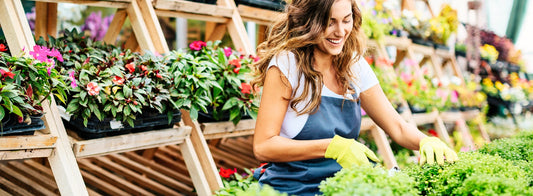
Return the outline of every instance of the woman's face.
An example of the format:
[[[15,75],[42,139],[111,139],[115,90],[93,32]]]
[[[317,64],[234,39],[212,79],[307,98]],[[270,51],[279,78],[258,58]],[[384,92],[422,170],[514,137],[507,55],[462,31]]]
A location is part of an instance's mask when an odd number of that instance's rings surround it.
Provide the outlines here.
[[[343,48],[345,42],[351,32],[353,27],[352,9],[351,0],[336,0],[333,4],[331,10],[331,16],[329,20],[329,23],[319,41],[318,46],[319,52],[321,52],[330,55],[336,55],[340,54]]]

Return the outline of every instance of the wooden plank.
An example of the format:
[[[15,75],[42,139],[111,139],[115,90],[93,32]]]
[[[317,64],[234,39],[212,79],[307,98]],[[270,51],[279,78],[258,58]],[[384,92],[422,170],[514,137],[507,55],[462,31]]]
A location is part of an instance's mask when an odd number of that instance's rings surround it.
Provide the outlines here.
[[[0,23],[5,36],[7,42],[10,48],[11,54],[15,56],[21,56],[23,48],[28,49],[35,44],[31,31],[23,10],[21,2],[18,0],[2,0],[0,3]],[[27,52],[26,55],[30,55]]]
[[[6,164],[0,164],[0,171],[2,171],[0,175],[1,175],[12,182],[20,182],[16,184],[20,187],[30,192],[37,195],[58,195],[44,187],[39,183],[33,180],[33,179],[21,174],[5,165]]]
[[[225,133],[230,133],[236,131],[255,129],[255,127],[256,121],[252,119],[244,119],[246,120],[242,120],[236,125],[234,125],[233,122],[228,121],[224,122],[203,123],[199,124],[202,129],[202,133],[204,134]]]
[[[181,192],[191,192],[193,191],[191,187],[176,180],[171,178],[166,175],[156,171],[140,163],[138,163],[122,155],[117,154],[113,154],[106,157],[109,158],[119,164],[127,168],[135,171],[143,175],[156,181],[161,184],[169,187],[173,189],[178,190]]]
[[[2,189],[14,195],[34,195],[25,189],[23,189],[18,186],[12,182],[12,181],[5,178],[0,175],[0,189]]]
[[[62,195],[73,195],[86,196],[88,193],[75,158],[72,152],[72,147],[65,129],[62,122],[57,106],[53,98],[50,103],[47,99],[44,103],[43,101],[43,106],[45,113],[44,119],[46,128],[52,135],[56,135],[58,139],[54,152],[48,158],[52,171],[53,171],[55,180]]]
[[[453,149],[454,145],[450,138],[447,130],[444,124],[444,123],[440,117],[438,115],[434,123],[433,124],[438,135],[441,140],[442,140],[446,143],[451,147],[452,147]]]
[[[412,43],[413,42],[409,39],[404,37],[401,38],[389,36],[385,36],[384,39],[384,44],[387,46],[393,46],[397,48],[399,50],[407,50],[408,48]]]
[[[192,127],[190,140],[193,148],[194,149],[182,148],[182,154],[184,150],[194,150],[197,157],[200,165],[208,187],[210,187],[211,192],[220,189],[223,185],[217,169],[215,163],[205,139],[203,133],[203,129],[201,129],[196,120],[193,121],[190,117],[189,112],[185,110],[181,110],[183,123],[188,125]],[[196,183],[204,183],[203,180],[205,179],[195,179],[199,182]],[[185,159],[185,164],[196,164],[193,162],[189,162]],[[244,123],[240,126],[238,125],[237,127],[245,126],[246,122],[242,122]],[[193,156],[189,154],[187,155],[183,155],[184,157]],[[187,165],[188,169],[191,166]],[[190,174],[193,175],[193,173]]]
[[[135,34],[140,47],[142,49],[141,53],[143,53],[145,49],[146,50],[154,52],[157,51],[154,45],[153,39],[152,38],[149,33],[147,24],[145,22],[141,13],[141,9],[139,6],[138,2],[136,0],[132,0],[130,5],[128,6],[126,10],[129,17],[132,29]]]
[[[23,159],[32,158],[49,157],[52,153],[53,149],[33,149],[29,150],[20,150],[4,151],[0,151],[0,161],[2,160],[6,160]]]
[[[258,8],[241,4],[237,7],[241,16],[244,21],[261,21],[260,24],[265,25],[270,25],[275,21],[280,18],[285,16],[285,14],[281,12],[274,11]]]
[[[31,136],[6,136],[0,137],[0,150],[15,150],[30,149],[51,148],[55,147],[55,146],[57,140],[57,136],[47,135],[35,135]]]
[[[174,159],[170,157],[166,154],[162,153],[156,153],[154,157],[154,160],[160,164],[172,169],[176,171],[184,174],[189,175],[189,172],[186,165],[185,164],[183,159],[179,160]]]
[[[152,160],[148,160],[138,155],[133,152],[127,152],[123,154],[130,159],[148,167],[154,170],[164,174],[167,176],[177,180],[190,186],[194,185],[193,184],[189,176],[166,167],[157,163]]]
[[[198,15],[204,15],[221,17],[230,18],[233,16],[233,9],[227,7],[208,4],[181,0],[157,0],[153,3],[155,3],[155,9],[160,10],[166,10],[180,12],[188,13]]]
[[[55,194],[59,194],[59,190],[56,183],[53,179],[52,177],[45,175],[21,162],[17,161],[11,161],[7,163],[11,168],[15,170],[21,175],[31,179],[35,181],[35,183],[42,185],[42,186],[48,190],[49,190]]]
[[[159,16],[170,17],[180,18],[184,18],[196,20],[207,21],[218,23],[226,23],[231,19],[223,17],[214,16],[206,15],[201,15],[183,12],[176,11],[162,10],[158,10],[160,9],[156,10],[156,14]]]
[[[110,24],[106,33],[103,39],[103,42],[109,44],[115,44],[115,43],[120,32],[125,22],[127,17],[127,13],[125,9],[117,9]]]
[[[251,55],[255,54],[255,51],[251,44],[243,22],[241,17],[239,13],[233,0],[218,0],[217,3],[218,5],[233,9],[233,14],[232,12],[231,21],[227,22],[228,31],[236,49],[241,52],[245,54],[251,54]]]
[[[145,22],[148,32],[152,39],[155,49],[156,50],[152,52],[157,52],[161,54],[165,54],[169,52],[169,48],[166,42],[165,37],[162,30],[161,25],[155,12],[152,4],[152,0],[136,0],[139,5],[141,15]]]
[[[48,35],[52,35],[50,36],[55,37],[57,36],[57,3],[53,3],[41,2],[37,1],[35,4],[35,10],[36,14],[35,21],[35,36],[37,40],[39,37],[43,37],[46,40],[48,40]]]
[[[0,188],[0,195],[5,196],[13,196],[11,194]]]
[[[95,176],[94,176],[90,173],[82,170],[81,172],[84,179],[86,183],[99,189],[107,194],[112,195],[119,195],[123,196],[130,195],[130,194],[126,192],[121,190],[115,186],[115,183],[109,183]],[[91,196],[93,194],[95,195],[99,193],[97,193],[93,191],[89,191],[89,195]]]
[[[236,137],[252,135],[254,134],[254,129],[252,129],[250,130],[234,131],[230,133],[222,133],[208,134],[204,134],[204,138],[207,140],[225,138]]]
[[[53,174],[51,169],[37,162],[32,159],[25,159],[27,160],[23,160],[24,164],[28,166],[29,167],[33,168],[35,170],[40,174],[46,176],[50,178],[53,178]]]
[[[73,146],[74,154],[78,157],[84,157],[129,151],[152,148],[163,145],[177,144],[183,142],[185,138],[189,137],[191,131],[191,127],[177,127],[179,128],[174,128],[129,134],[102,138],[89,140],[75,141]]]
[[[112,171],[121,176],[127,180],[147,189],[151,190],[161,195],[180,195],[179,193],[167,187],[160,184],[149,178],[144,177],[144,176],[133,171],[127,168],[120,164],[118,164],[112,161],[106,156],[99,157],[93,158],[95,164],[108,170]],[[142,195],[154,195],[146,192],[138,194]]]
[[[369,117],[364,117],[361,119],[361,123],[360,130],[363,131],[371,130],[375,125],[375,124],[371,118]]]
[[[398,164],[395,159],[394,154],[390,146],[390,144],[385,133],[382,129],[377,126],[374,126],[370,132],[378,148],[378,152],[382,157],[384,160],[385,166],[389,169],[393,168],[394,166],[398,166]]]
[[[427,113],[416,113],[412,114],[412,118],[416,125],[421,125],[430,124],[434,123],[438,116],[439,116],[439,112],[435,110],[434,111]]]
[[[212,28],[210,35],[209,33],[208,35],[206,30],[206,34],[207,38],[206,41],[211,41],[222,40],[222,39],[226,32],[226,29],[227,25],[223,23],[216,23],[213,29]]]
[[[95,176],[95,177],[108,183],[115,187],[119,188],[122,192],[124,191],[128,192],[125,194],[117,194],[120,195],[153,195],[152,193],[148,192],[140,187],[123,178],[116,175],[101,167],[94,164],[88,159],[78,159],[79,166],[86,172],[91,174]]]
[[[193,143],[190,138],[186,138],[184,143],[180,145],[183,156],[190,175],[195,188],[198,195],[212,195],[213,192],[210,188],[209,182],[202,168],[202,165],[195,151]]]
[[[100,7],[115,8],[126,8],[131,0],[36,0],[40,2],[59,3],[65,3],[80,4],[84,5]]]

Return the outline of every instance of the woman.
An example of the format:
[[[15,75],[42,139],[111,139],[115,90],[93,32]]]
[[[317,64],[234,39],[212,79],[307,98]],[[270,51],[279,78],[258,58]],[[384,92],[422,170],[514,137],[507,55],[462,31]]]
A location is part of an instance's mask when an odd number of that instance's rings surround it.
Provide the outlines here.
[[[255,173],[261,184],[268,184],[279,191],[299,195],[311,195],[320,194],[318,187],[319,183],[344,167],[368,164],[379,161],[373,152],[355,140],[358,136],[361,119],[361,107],[394,141],[407,148],[415,150],[421,149],[421,163],[434,163],[434,156],[440,164],[444,163],[443,152],[448,162],[452,162],[457,159],[457,155],[437,138],[426,136],[415,127],[405,122],[390,104],[381,89],[374,73],[361,55],[364,51],[364,38],[361,31],[361,14],[354,0],[293,0],[287,5],[285,17],[273,25],[267,40],[258,47],[258,53],[261,58],[255,65],[257,77],[252,83],[255,87],[264,87],[258,114],[254,138],[254,154],[258,160],[268,162],[263,173]]]

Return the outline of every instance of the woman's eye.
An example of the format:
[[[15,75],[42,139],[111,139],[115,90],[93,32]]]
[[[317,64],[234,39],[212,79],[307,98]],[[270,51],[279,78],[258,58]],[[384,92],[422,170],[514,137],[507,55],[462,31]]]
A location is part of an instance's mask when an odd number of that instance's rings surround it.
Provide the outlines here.
[[[342,22],[346,24],[351,22],[351,20],[346,20]]]

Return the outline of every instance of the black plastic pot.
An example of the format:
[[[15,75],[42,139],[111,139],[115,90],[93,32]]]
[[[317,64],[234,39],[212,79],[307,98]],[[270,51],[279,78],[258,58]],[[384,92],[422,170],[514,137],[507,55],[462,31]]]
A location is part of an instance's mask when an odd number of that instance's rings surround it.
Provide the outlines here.
[[[235,3],[238,4],[242,4],[254,7],[272,10],[277,11],[283,11],[285,7],[285,2],[281,0],[235,0]]]
[[[142,132],[161,129],[170,128],[181,120],[181,112],[175,111],[172,119],[169,124],[168,116],[165,114],[160,114],[156,112],[144,112],[143,115],[137,116],[137,117],[134,123],[134,127],[132,127],[127,123],[118,122],[111,118],[107,118],[101,121],[96,118],[97,117],[90,118],[87,124],[86,128],[83,123],[83,119],[79,118],[73,118],[69,121],[62,119],[66,127],[74,131],[83,139],[94,139],[99,138],[119,135],[131,133]]]
[[[220,118],[216,119],[214,116],[213,109],[209,107],[207,113],[200,111],[198,113],[198,122],[220,122],[229,121],[230,117],[230,113],[227,111],[220,115]],[[241,120],[242,119],[251,119],[251,116],[242,114]]]
[[[45,125],[43,120],[39,117],[37,117],[31,118],[31,122],[29,124],[25,123],[18,123],[17,116],[13,115],[8,115],[2,120],[2,124],[0,128],[0,136],[26,135],[33,135],[36,130],[40,130],[45,129]]]

